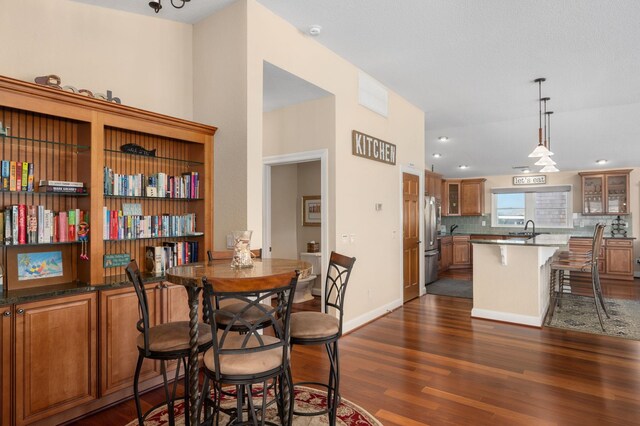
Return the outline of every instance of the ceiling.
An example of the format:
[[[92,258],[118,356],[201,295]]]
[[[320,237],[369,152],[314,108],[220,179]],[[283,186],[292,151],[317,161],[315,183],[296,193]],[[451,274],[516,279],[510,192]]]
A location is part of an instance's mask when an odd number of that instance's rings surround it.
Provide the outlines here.
[[[538,169],[527,156],[537,143],[538,116],[537,87],[532,81],[538,77],[547,77],[542,96],[550,96],[549,109],[554,111],[552,118],[552,147],[561,171],[639,166],[640,144],[636,140],[640,134],[640,55],[636,53],[640,44],[640,1],[620,0],[612,3],[604,0],[454,0],[322,0],[257,0],[304,32],[312,25],[322,25],[322,33],[315,39],[366,72],[425,111],[426,164],[448,177],[480,176],[517,173],[511,167],[530,165],[535,173]],[[157,17],[193,23],[225,6],[230,0],[193,0],[181,10],[175,10],[166,2]],[[76,0],[155,16],[144,0]],[[610,160],[605,166],[595,165],[597,158]],[[449,137],[447,144],[436,141],[441,134]],[[432,153],[441,153],[443,158],[433,159]],[[465,170],[458,169],[461,163],[470,166]]]

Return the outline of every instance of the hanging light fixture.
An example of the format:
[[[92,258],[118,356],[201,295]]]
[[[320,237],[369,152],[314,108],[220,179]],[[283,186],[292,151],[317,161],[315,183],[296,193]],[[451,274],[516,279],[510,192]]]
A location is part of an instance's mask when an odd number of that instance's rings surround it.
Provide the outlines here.
[[[542,105],[541,86],[542,82],[546,81],[546,78],[538,78],[533,81],[539,84],[539,142],[536,148],[528,156],[534,158],[545,156],[550,156],[554,154],[543,144],[543,140],[542,117]]]
[[[158,13],[162,8],[161,0],[153,0],[149,2],[149,6],[156,12],[154,13]],[[185,3],[189,2],[191,0],[170,0],[172,6],[177,9],[184,7]]]
[[[544,104],[544,146],[548,148],[549,147],[548,143],[547,126],[547,102],[551,99],[548,97],[544,97],[546,98],[541,98]],[[534,164],[538,166],[552,166],[557,163],[551,159],[548,155],[544,155]]]
[[[550,136],[550,118],[554,111],[546,111],[546,101],[545,103],[545,139],[546,145],[550,148],[551,141]],[[556,163],[551,160],[547,157],[546,158],[550,160],[553,164],[545,164],[544,167],[539,171],[545,173],[558,172],[559,170],[555,165]]]

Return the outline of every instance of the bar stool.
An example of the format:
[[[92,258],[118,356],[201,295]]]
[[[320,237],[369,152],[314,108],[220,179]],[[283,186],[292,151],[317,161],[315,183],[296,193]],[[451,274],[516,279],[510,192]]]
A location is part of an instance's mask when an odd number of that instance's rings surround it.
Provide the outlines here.
[[[550,291],[550,296],[549,319],[553,316],[556,305],[561,308],[562,306],[562,296],[570,282],[565,273],[570,272],[578,273],[590,272],[595,306],[599,322],[603,331],[605,330],[599,308],[600,306],[608,319],[609,316],[601,289],[598,266],[598,262],[602,244],[605,225],[598,223],[595,228],[591,250],[588,255],[570,252],[561,252],[557,258],[551,264]],[[556,292],[556,282],[558,287]]]
[[[213,338],[213,347],[204,353],[205,379],[203,387],[203,398],[207,423],[218,424],[220,413],[224,412],[236,419],[229,423],[236,425],[273,423],[264,421],[264,414],[267,404],[268,389],[274,388],[282,424],[290,424],[293,397],[289,359],[290,350],[289,327],[291,305],[298,277],[298,271],[261,278],[215,278],[210,281],[203,277],[204,297],[210,316],[210,324],[219,330]],[[247,322],[241,312],[230,311],[214,302],[219,296],[239,299],[251,309],[261,312],[261,318],[255,322]],[[221,408],[220,397],[224,395],[236,397],[236,407],[232,410]],[[262,403],[258,408],[254,405],[253,397],[262,394]],[[224,385],[235,385],[235,394],[222,390]],[[268,334],[262,326],[265,322],[273,326]],[[251,387],[257,384],[262,384],[261,392]],[[244,327],[244,334],[240,335],[235,330]],[[213,385],[213,399],[208,388]],[[245,404],[248,419],[244,422]],[[267,303],[273,299],[273,305]]]
[[[139,353],[134,379],[134,395],[139,425],[144,425],[144,421],[150,412],[162,405],[167,405],[170,425],[175,425],[174,402],[178,399],[185,399],[185,413],[189,413],[189,394],[187,360],[190,353],[189,321],[174,322],[150,326],[147,298],[138,266],[135,260],[132,260],[125,269],[127,276],[133,284],[139,303],[140,320],[135,324],[140,333],[136,341]],[[160,360],[165,393],[165,401],[149,409],[146,413],[142,414],[139,393],[139,379],[142,365],[145,358],[156,360]],[[207,324],[199,323],[198,351],[203,352],[212,346],[211,328]],[[178,360],[172,391],[170,395],[165,362],[169,360]],[[176,398],[176,393],[181,361],[185,369],[184,380],[185,394],[183,398]],[[185,424],[189,425],[189,418],[185,415]]]
[[[310,416],[328,414],[330,425],[336,425],[336,413],[340,400],[339,387],[340,381],[338,340],[342,334],[342,329],[345,293],[352,269],[356,259],[332,252],[325,281],[325,307],[324,312],[296,312],[291,315],[291,348],[295,345],[325,345],[330,364],[328,383],[312,382],[300,382],[293,385],[314,385],[323,387],[327,389],[327,409],[318,412],[306,413],[293,411],[295,415]],[[338,315],[329,312],[329,308],[334,309]]]

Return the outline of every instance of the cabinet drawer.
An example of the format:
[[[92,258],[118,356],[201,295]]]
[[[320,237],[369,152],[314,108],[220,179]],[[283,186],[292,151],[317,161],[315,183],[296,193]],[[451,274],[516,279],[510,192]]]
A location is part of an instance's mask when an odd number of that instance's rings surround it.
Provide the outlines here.
[[[633,245],[633,241],[631,240],[622,240],[610,239],[606,239],[604,244],[608,247],[632,247]]]

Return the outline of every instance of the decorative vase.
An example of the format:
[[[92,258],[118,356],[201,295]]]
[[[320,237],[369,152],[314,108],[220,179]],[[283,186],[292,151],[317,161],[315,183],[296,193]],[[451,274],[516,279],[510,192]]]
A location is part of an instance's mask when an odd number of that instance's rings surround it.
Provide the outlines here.
[[[249,268],[253,266],[252,254],[250,250],[250,242],[253,231],[247,230],[245,231],[233,231],[234,243],[234,252],[231,264],[231,267],[236,268]]]

